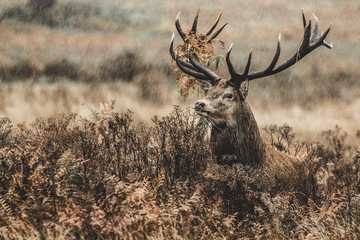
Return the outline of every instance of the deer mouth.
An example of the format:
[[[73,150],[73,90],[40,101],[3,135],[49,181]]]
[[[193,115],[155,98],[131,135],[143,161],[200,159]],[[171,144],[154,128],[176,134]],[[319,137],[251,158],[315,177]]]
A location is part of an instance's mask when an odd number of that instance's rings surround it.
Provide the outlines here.
[[[202,109],[200,110],[196,110],[196,113],[201,116],[205,117],[209,117],[210,113],[211,112]]]

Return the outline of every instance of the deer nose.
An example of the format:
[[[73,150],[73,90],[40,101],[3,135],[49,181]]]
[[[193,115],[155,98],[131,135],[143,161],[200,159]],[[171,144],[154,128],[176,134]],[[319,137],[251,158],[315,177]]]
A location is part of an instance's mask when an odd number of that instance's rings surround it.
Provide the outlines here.
[[[205,103],[203,102],[198,101],[196,102],[195,103],[195,111],[199,111],[203,110],[204,106],[205,108]]]

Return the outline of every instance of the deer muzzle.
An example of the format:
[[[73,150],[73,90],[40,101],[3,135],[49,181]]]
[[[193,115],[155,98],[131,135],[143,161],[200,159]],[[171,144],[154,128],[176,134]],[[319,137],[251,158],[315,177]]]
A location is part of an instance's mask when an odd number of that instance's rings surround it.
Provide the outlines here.
[[[195,109],[196,113],[202,116],[207,116],[209,115],[209,111],[206,110],[206,103],[202,100],[198,100],[200,101],[196,101],[195,104]]]

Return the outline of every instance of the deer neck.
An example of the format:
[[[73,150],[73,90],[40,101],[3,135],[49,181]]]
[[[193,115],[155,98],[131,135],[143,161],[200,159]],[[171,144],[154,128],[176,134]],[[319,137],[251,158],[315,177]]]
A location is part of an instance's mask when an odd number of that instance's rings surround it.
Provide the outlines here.
[[[233,114],[229,117],[233,119],[232,122],[220,128],[212,127],[211,138],[213,142],[215,154],[219,157],[226,155],[235,155],[238,162],[247,165],[257,165],[263,161],[265,154],[265,146],[261,138],[258,126],[253,114],[248,103],[246,102],[240,102]]]

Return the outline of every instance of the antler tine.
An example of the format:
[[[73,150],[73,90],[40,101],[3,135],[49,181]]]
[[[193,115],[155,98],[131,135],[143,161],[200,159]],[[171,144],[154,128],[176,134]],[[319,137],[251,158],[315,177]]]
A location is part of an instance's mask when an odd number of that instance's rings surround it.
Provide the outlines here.
[[[181,27],[180,22],[180,12],[179,12],[176,17],[175,25],[178,32],[181,37],[184,41],[186,40],[186,36]]]
[[[174,51],[173,46],[174,42],[174,38],[175,34],[173,32],[172,37],[170,42],[169,51],[171,56],[176,62],[176,59],[177,57],[175,52]],[[193,70],[197,71],[198,70],[189,63],[180,59],[177,60],[182,64],[180,65],[182,65]]]
[[[221,17],[222,13],[220,13],[217,18],[215,22],[212,26],[206,33],[205,35],[208,36],[210,35],[217,25]]]
[[[311,31],[311,20],[309,20],[309,22],[306,28],[305,29],[303,36],[303,39],[301,43],[299,53],[304,49],[309,47],[310,43]]]
[[[207,76],[210,81],[213,86],[215,82],[221,79],[217,74],[208,68],[203,65],[198,58],[195,52],[193,53],[192,54],[190,43],[188,47],[189,54],[189,58],[190,62],[195,68],[202,73]]]
[[[303,25],[304,29],[306,27],[307,23],[304,12],[304,8],[302,8],[302,15]]]
[[[171,56],[175,61],[176,56],[175,51],[174,53],[173,47],[175,35],[173,32],[169,46],[169,51]]]
[[[195,17],[193,23],[191,31],[191,33],[196,34],[197,25],[198,21],[199,13],[200,9],[198,9]]]
[[[251,49],[248,59],[248,61],[244,71],[242,75],[243,76],[247,78],[249,71],[251,63],[252,53],[252,49]]]
[[[328,48],[331,49],[333,48],[333,44],[331,43],[326,42],[325,39],[329,32],[331,28],[331,23],[329,27],[325,32],[325,34],[324,32],[320,38],[321,43],[322,41],[322,45],[323,45]]]
[[[207,42],[208,43],[212,41],[212,40],[218,36],[228,23],[225,23],[222,27],[217,30],[214,34],[212,34]]]
[[[281,33],[279,33],[277,47],[274,57],[271,63],[268,67],[267,70],[270,71],[274,68],[279,58],[281,51],[280,40],[281,42]]]
[[[318,29],[318,20],[316,16],[314,17],[315,21],[315,28],[311,37],[311,20],[306,26],[306,21],[303,10],[302,14],[304,26],[304,31],[302,40],[299,48],[297,52],[289,59],[281,64],[277,67],[275,67],[279,57],[280,53],[280,38],[279,38],[277,50],[273,59],[271,63],[268,68],[263,71],[255,72],[248,75],[248,79],[251,80],[268,76],[275,74],[284,70],[288,68],[293,65],[315,49],[320,46],[323,45],[329,48],[332,48],[332,44],[326,43],[325,39],[331,29],[331,25],[319,38]]]
[[[233,45],[233,43],[232,43],[229,48],[226,54],[226,62],[231,78],[231,79],[235,79],[238,75],[239,74],[235,72],[237,71],[235,71],[230,59],[230,55]]]
[[[311,38],[310,42],[313,42],[319,39],[319,31],[318,27],[319,23],[318,24],[318,19],[314,13],[313,12],[313,17],[315,21],[315,25],[314,28]]]

